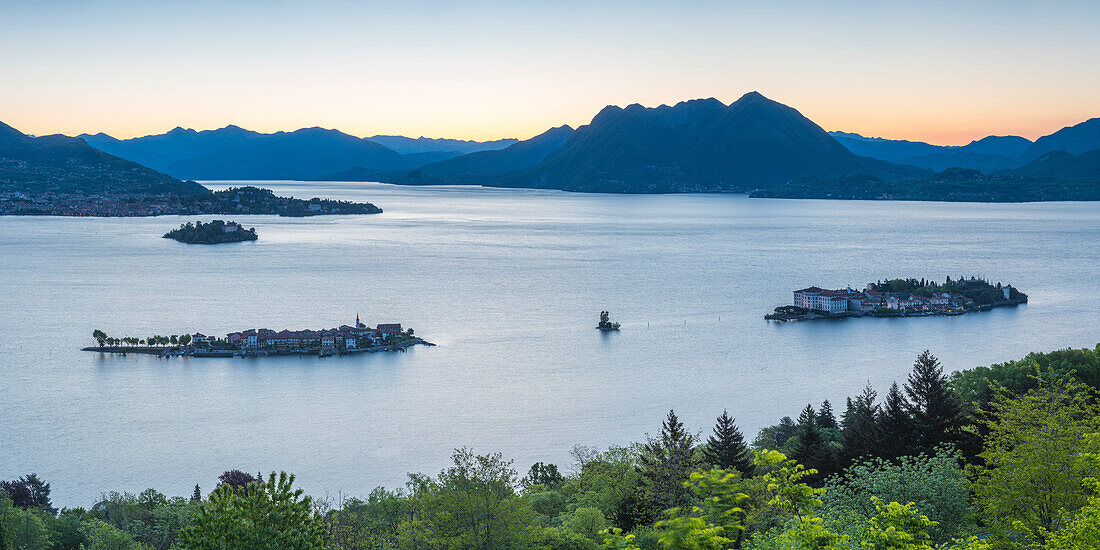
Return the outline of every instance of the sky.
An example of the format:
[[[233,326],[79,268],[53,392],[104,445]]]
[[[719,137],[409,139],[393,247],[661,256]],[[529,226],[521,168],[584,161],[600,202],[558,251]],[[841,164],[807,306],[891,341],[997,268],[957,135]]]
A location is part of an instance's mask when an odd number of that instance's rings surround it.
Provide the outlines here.
[[[359,136],[389,134],[470,139],[528,138],[558,124],[583,125],[605,105],[655,105],[711,96],[728,103],[753,90],[795,108],[826,129],[952,145],[991,135],[1017,134],[1031,139],[1100,115],[1100,1],[751,1],[614,2],[561,0],[548,2],[315,1],[0,0],[0,120],[32,135],[106,132],[120,139],[163,132],[177,126],[207,130],[231,124],[266,132],[322,125]]]

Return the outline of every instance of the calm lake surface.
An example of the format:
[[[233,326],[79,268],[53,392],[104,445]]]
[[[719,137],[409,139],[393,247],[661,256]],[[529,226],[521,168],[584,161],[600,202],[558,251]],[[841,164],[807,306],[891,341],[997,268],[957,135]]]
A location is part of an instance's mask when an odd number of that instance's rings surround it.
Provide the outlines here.
[[[189,495],[196,482],[207,493],[223,470],[292,471],[309,494],[365,496],[375,485],[400,486],[409,470],[437,474],[456,446],[505,453],[521,473],[540,459],[568,467],[571,446],[625,444],[657,431],[664,414],[673,407],[691,429],[708,432],[715,417],[727,408],[751,440],[759,428],[828,397],[837,409],[869,382],[884,393],[892,381],[904,379],[917,353],[929,347],[950,371],[1018,358],[1030,351],[1095,346],[1100,339],[1100,203],[972,204],[752,199],[737,195],[622,196],[454,187],[416,188],[376,184],[264,182],[281,194],[367,200],[385,209],[384,215],[293,218],[233,216],[259,232],[260,241],[213,246],[187,245],[159,237],[186,219],[175,217],[125,219],[0,216],[0,480],[35,471],[52,485],[55,504],[92,506],[101,491],[155,488],[171,495]],[[115,336],[201,332],[220,335],[245,328],[321,328],[353,322],[357,311],[366,323],[402,322],[439,347],[340,358],[166,359],[81,353],[95,327]],[[896,275],[935,278],[973,274],[1011,283],[1031,295],[1028,305],[957,317],[769,323],[762,316],[803,286],[862,287],[867,282]],[[621,333],[603,334],[593,329],[603,308],[623,325]]]

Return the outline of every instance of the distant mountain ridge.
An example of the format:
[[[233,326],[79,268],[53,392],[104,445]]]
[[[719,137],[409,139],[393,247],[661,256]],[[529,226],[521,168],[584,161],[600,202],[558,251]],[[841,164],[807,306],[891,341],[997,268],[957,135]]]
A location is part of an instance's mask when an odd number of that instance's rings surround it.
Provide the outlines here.
[[[518,142],[500,150],[477,152],[423,166],[398,180],[400,184],[443,184],[482,183],[486,176],[501,176],[532,168],[565,143],[575,131],[570,125],[563,125],[549,130],[530,139]]]
[[[414,139],[397,136],[378,136],[385,141],[397,144],[405,150],[403,154],[371,139],[357,137],[335,130],[316,127],[266,134],[231,125],[219,129],[199,131],[178,127],[166,133],[122,140],[100,133],[79,136],[98,149],[145,165],[180,178],[217,180],[222,179],[311,179],[355,167],[368,167],[374,170],[410,170],[419,166],[446,159],[480,148],[506,147],[509,141],[483,142],[422,138]]]
[[[459,154],[468,154],[477,152],[503,149],[521,140],[510,138],[488,141],[461,140],[456,139],[420,137],[416,139],[403,136],[383,135],[375,135],[365,138],[390,148],[399,153],[406,155],[416,153],[439,152],[451,152]]]
[[[964,146],[939,146],[921,142],[865,137],[859,134],[844,132],[829,132],[832,136],[855,154],[940,171],[953,167],[975,169],[983,172],[990,173],[1021,167],[1047,153],[1061,150],[1075,155],[1100,148],[1100,118],[1093,118],[1076,125],[1067,127],[1032,142],[1020,136],[988,136]]]
[[[108,154],[90,146],[82,139],[58,135],[30,137],[0,121],[0,191],[38,194],[47,193],[82,195],[106,193],[191,196],[209,193],[207,189],[192,181],[181,181],[131,161]]]

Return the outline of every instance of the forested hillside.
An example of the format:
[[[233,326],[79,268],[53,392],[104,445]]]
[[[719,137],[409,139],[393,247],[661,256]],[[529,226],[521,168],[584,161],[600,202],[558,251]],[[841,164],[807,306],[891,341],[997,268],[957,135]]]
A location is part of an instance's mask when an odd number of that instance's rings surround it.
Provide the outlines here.
[[[762,430],[749,445],[728,411],[721,411],[712,430],[700,438],[670,410],[657,435],[636,443],[601,450],[576,445],[569,466],[535,463],[522,475],[500,453],[478,454],[468,448],[454,451],[451,464],[435,475],[411,474],[404,489],[379,488],[361,498],[315,500],[294,487],[294,476],[272,473],[264,479],[239,470],[226,471],[209,494],[197,484],[191,496],[170,498],[151,488],[137,495],[111,492],[88,508],[54,509],[49,484],[32,473],[0,484],[0,549],[276,548],[391,549],[815,549],[1086,549],[1100,544],[1100,409],[1096,393],[1100,378],[1100,348],[1034,353],[1016,361],[947,374],[929,351],[918,356],[908,377],[881,392],[869,386],[837,408],[825,400]]]

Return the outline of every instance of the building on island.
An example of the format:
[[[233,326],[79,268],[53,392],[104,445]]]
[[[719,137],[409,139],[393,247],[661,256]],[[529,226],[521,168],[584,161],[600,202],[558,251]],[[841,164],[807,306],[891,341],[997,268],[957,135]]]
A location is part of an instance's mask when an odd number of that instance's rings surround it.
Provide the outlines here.
[[[862,315],[877,310],[918,311],[940,311],[951,308],[967,307],[973,305],[973,300],[957,293],[939,292],[926,297],[906,292],[881,292],[868,288],[862,291],[857,291],[850,288],[832,290],[814,286],[794,291],[792,304],[797,307],[813,311],[837,315],[842,314]],[[1007,299],[1010,287],[1006,286],[1003,291]]]
[[[368,328],[356,315],[355,326],[343,325],[338,328],[319,330],[286,330],[276,331],[264,328],[227,333],[225,342],[229,347],[243,350],[256,351],[285,352],[290,353],[308,351],[315,351],[325,354],[354,350],[359,351],[385,342],[402,334],[402,324],[380,324],[375,328]],[[197,333],[192,338],[192,345],[199,347],[211,347],[216,339]]]

